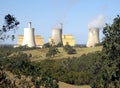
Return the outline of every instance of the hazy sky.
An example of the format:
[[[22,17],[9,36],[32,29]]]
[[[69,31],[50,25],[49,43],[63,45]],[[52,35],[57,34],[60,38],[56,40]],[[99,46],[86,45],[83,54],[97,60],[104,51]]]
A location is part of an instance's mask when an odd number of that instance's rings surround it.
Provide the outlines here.
[[[14,15],[20,22],[19,28],[16,34],[16,38],[18,34],[23,34],[23,28],[28,27],[28,22],[30,22],[31,20],[33,28],[35,28],[35,35],[41,35],[44,39],[45,43],[48,42],[48,39],[51,35],[51,31],[52,27],[56,26],[59,22],[62,22],[63,24],[63,34],[72,34],[75,39],[76,44],[86,44],[88,36],[88,24],[94,24],[95,20],[100,19],[100,21],[105,21],[101,24],[108,22],[106,23],[111,23],[114,17],[119,14],[120,16],[120,0],[1,0],[0,3],[0,27],[4,22],[4,16],[9,13],[10,14]],[[102,30],[101,28],[100,34],[100,38],[101,40],[103,36],[102,34]],[[17,37],[16,40],[14,42],[8,41],[10,43],[17,43]],[[92,21],[93,21],[93,23],[89,23]],[[97,22],[100,23],[102,22]]]

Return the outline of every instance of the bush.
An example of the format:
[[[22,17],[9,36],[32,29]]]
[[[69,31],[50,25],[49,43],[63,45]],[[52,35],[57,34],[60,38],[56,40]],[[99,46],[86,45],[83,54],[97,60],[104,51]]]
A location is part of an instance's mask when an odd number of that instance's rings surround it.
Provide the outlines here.
[[[102,43],[96,43],[95,46],[102,46]]]
[[[49,43],[45,43],[43,47],[46,48],[50,48],[51,46],[51,44]]]
[[[73,48],[73,47],[69,45],[65,45],[63,49],[68,53],[66,54],[76,54],[76,50],[74,49]]]
[[[56,46],[51,46],[53,47],[50,47],[47,54],[46,53],[46,57],[54,57],[58,52],[59,54],[59,52]]]
[[[70,49],[66,52],[69,54],[76,54],[76,50],[74,49]]]
[[[63,47],[63,44],[61,43],[59,43],[55,46],[59,47]]]
[[[101,67],[97,73],[95,77],[95,80],[91,81],[91,84],[92,88],[120,88],[120,73],[119,75],[120,71],[120,17],[118,14],[116,18],[115,17],[112,24],[111,25],[107,24],[106,25],[103,29],[103,33],[105,37],[104,38],[102,44],[103,44],[102,55],[101,54],[102,58],[101,56],[102,62]],[[97,64],[98,66],[98,63]]]

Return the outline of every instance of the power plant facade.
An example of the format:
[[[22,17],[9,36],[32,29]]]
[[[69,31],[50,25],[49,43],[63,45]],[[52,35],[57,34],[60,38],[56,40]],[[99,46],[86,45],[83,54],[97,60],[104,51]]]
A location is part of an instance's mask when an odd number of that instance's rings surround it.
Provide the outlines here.
[[[44,44],[44,40],[41,36],[37,35],[34,35],[34,28],[32,28],[32,26],[31,22],[29,22],[29,26],[28,28],[24,28],[24,35],[18,35],[18,40],[17,45],[19,46],[23,46],[25,45],[29,47],[42,47]],[[63,44],[63,46],[67,45],[67,44],[71,46],[75,46],[75,40],[72,35],[68,34],[64,35],[62,35],[62,24],[58,27],[56,27],[52,29],[52,34],[50,38],[48,40],[49,43],[53,45],[62,44]],[[99,38],[99,28],[92,27],[90,28],[89,29],[88,36],[88,40],[86,46],[87,47],[95,47],[96,44],[100,43]]]
[[[24,28],[24,35],[22,45],[24,46],[25,45],[29,47],[35,47],[36,46],[34,36],[34,28],[32,28],[32,23],[30,21],[28,25],[30,26],[28,28]]]
[[[34,38],[35,36],[35,41],[36,47],[42,47],[44,44],[44,39],[39,35],[35,35]],[[18,46],[22,46],[23,36],[24,35],[18,35],[18,37],[17,41],[18,39],[17,44]]]
[[[67,44],[71,46],[75,46],[75,41],[73,37],[74,36],[67,34],[69,35],[62,35],[63,46],[67,45]]]
[[[99,29],[97,28],[93,28],[95,27],[89,29],[88,37],[88,40],[86,46],[89,47],[95,47],[95,44],[98,44],[100,42],[99,39]]]
[[[75,45],[75,41],[72,35],[68,34],[64,35],[62,35],[62,40],[63,46],[67,45],[67,44],[71,46],[74,46]],[[52,42],[52,40],[51,36],[48,40],[48,41],[51,45]]]
[[[23,46],[27,45],[25,46],[32,47],[42,47],[44,44],[44,39],[39,35],[34,35],[34,28],[32,28],[32,24],[33,23],[29,22],[29,27],[28,28],[24,28],[24,35],[18,35],[17,44],[15,47]],[[48,40],[49,43],[53,45],[61,44],[65,45],[64,46],[68,44],[68,45],[73,46],[75,46],[75,40],[71,34],[62,35],[62,24],[59,25],[61,26],[53,28],[52,30],[52,34],[50,38]]]
[[[42,47],[44,44],[44,39],[39,35],[35,35],[35,42],[37,47]]]

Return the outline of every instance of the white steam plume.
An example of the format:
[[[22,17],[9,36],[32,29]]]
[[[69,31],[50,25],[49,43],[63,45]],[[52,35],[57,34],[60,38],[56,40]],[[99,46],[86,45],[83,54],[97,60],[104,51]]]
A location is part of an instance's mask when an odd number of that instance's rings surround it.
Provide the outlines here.
[[[94,18],[92,19],[88,25],[88,28],[93,28],[91,27],[99,28],[100,29],[104,27],[105,23],[105,17],[101,14],[98,15]]]
[[[73,4],[79,3],[77,2],[81,0],[68,0],[69,3],[75,5]]]

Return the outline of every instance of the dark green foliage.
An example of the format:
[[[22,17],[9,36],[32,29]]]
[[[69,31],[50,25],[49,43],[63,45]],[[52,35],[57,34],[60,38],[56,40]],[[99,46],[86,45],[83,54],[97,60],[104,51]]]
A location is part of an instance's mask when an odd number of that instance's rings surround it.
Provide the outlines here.
[[[75,47],[78,48],[85,48],[87,46],[84,44],[75,44]]]
[[[19,23],[15,18],[15,17],[9,14],[5,16],[6,27],[7,25],[8,29],[12,29],[13,27],[18,25]]]
[[[94,45],[96,46],[102,46],[102,43],[98,43],[96,44]]]
[[[11,37],[12,40],[14,40],[15,36],[13,35],[9,36],[11,35],[6,35],[5,33],[10,31],[13,30],[15,31],[17,27],[19,24],[19,23],[14,16],[13,16],[9,14],[7,15],[6,15],[4,19],[5,19],[5,23],[0,30],[0,39],[4,40],[10,37]]]
[[[32,63],[29,58],[30,56],[24,53],[18,52],[16,52],[16,49],[10,48],[10,51],[8,47],[7,49],[5,48],[1,48],[0,52],[2,52],[4,53],[1,53],[0,58],[1,56],[0,61],[0,69],[4,69],[4,71],[9,71],[14,74],[18,76],[19,80],[21,77],[21,75],[23,75],[27,77],[29,76],[34,77],[36,78],[34,80],[36,81],[33,82],[36,87],[36,88],[40,88],[38,87],[43,86],[47,88],[58,88],[58,84],[57,84],[58,82],[56,81],[55,83],[55,80],[46,74],[44,73],[42,73],[40,63]],[[13,85],[15,84],[11,84],[11,80],[7,79],[6,80],[6,76],[3,72],[2,74],[0,73],[1,74],[0,77],[0,83],[2,83],[1,86],[0,84],[1,88],[17,88]],[[29,85],[28,84],[23,82],[25,84],[21,84],[24,86],[22,87],[29,86]],[[11,52],[7,55],[9,56],[4,56],[7,54],[5,53],[9,51],[6,50],[8,50]],[[42,78],[40,80],[36,79],[38,78]],[[39,81],[41,81],[40,85],[39,82]],[[29,88],[31,87],[27,87]],[[11,87],[12,86],[14,87]]]
[[[102,61],[101,58],[101,52],[91,53],[90,53],[86,55],[82,55],[81,57],[77,58],[76,57],[70,58],[65,58],[61,60],[45,60],[38,62],[31,62],[29,58],[30,57],[29,54],[22,53],[20,52],[16,52],[16,49],[11,48],[10,51],[11,52],[8,56],[0,58],[0,67],[1,65],[4,69],[8,70],[13,73],[21,77],[21,75],[30,76],[32,76],[33,79],[32,80],[36,88],[43,85],[48,85],[53,86],[50,88],[58,88],[58,85],[53,82],[55,78],[55,81],[58,82],[57,80],[68,83],[73,84],[79,85],[90,84],[91,82],[92,81],[97,80],[97,74],[101,66]],[[9,47],[8,49],[7,47],[5,51],[7,52],[7,48],[9,51]],[[2,55],[3,56],[6,54]],[[39,80],[37,79],[40,78]],[[25,83],[24,85],[26,85]],[[44,80],[41,80],[42,79]]]
[[[58,53],[60,53],[56,46],[51,46],[49,49],[47,54],[45,55],[48,57],[53,57]]]
[[[35,47],[29,47],[26,45],[22,46],[16,47],[15,48],[14,50],[19,51],[24,51],[27,50],[25,51],[30,50],[39,49],[41,48]]]
[[[61,43],[59,43],[55,46],[59,47],[63,47],[63,44]]]
[[[42,86],[46,88],[58,88],[58,83],[57,85],[58,82],[49,76],[46,76],[42,77],[33,77],[32,80],[33,84],[34,82],[35,88],[40,88],[40,86]]]
[[[46,48],[50,48],[51,46],[51,44],[49,43],[45,43],[43,47]]]
[[[70,49],[66,52],[69,54],[76,54],[76,50],[72,48],[73,49]]]
[[[74,50],[73,47],[69,45],[65,45],[63,49],[69,54],[75,54],[76,52],[75,48]]]
[[[70,48],[72,47],[69,45],[65,45],[63,49],[67,52],[69,49]]]
[[[14,47],[10,46],[4,45],[5,46],[1,45],[0,46],[0,57],[5,57],[9,55],[15,51],[10,50]]]
[[[106,28],[105,26],[103,32],[105,36],[103,42],[103,51],[108,58],[112,59],[116,58],[115,59],[118,57],[120,57],[120,18],[118,15],[114,20],[112,25],[110,25],[106,24]]]
[[[12,87],[16,88],[16,85],[14,83],[13,84],[9,78],[8,79],[6,73],[2,70],[4,69],[0,67],[0,88],[14,88]]]
[[[82,55],[82,56],[78,58],[72,57],[74,58],[65,58],[61,60],[45,60],[40,62],[39,66],[41,66],[41,73],[44,74],[50,75],[52,77],[59,80],[60,81],[72,84],[81,85],[86,84],[90,84],[91,81],[96,80],[95,77],[96,79],[96,75],[101,67],[102,60],[101,59],[101,52],[97,52],[95,53],[91,53],[86,55]]]
[[[96,80],[91,82],[91,86],[94,88],[120,88],[120,18],[118,15],[114,20],[112,24],[113,25],[110,25],[106,24],[106,28],[105,26],[103,32],[105,36],[103,42],[102,58],[103,63],[101,65],[101,70],[100,68],[97,74],[96,79]]]

